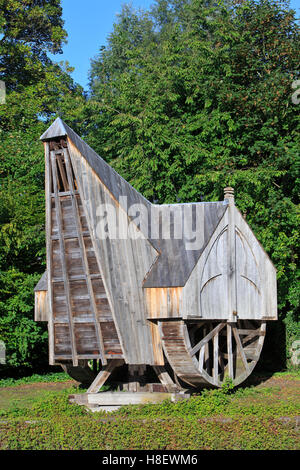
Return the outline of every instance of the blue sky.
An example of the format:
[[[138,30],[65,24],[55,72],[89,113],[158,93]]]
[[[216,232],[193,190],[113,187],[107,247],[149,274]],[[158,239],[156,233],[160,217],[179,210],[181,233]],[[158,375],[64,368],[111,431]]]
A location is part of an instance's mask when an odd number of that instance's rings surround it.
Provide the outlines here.
[[[63,54],[54,56],[53,59],[56,61],[64,60],[69,62],[75,69],[72,75],[75,81],[83,86],[87,91],[88,85],[88,74],[90,67],[90,59],[94,57],[98,53],[100,46],[106,44],[106,40],[109,34],[113,29],[113,25],[117,19],[117,14],[121,12],[123,3],[130,3],[136,8],[142,8],[146,10],[154,3],[154,0],[133,0],[129,1],[121,0],[62,0],[63,13],[63,17],[65,21],[65,28],[68,33],[68,44],[63,47]],[[299,17],[300,0],[290,0],[291,7],[297,11],[297,16]]]
[[[68,61],[75,70],[72,75],[75,81],[87,89],[88,85],[88,74],[90,67],[90,60],[97,55],[101,45],[105,45],[107,37],[113,31],[113,25],[117,20],[117,14],[121,12],[122,5],[127,3],[132,5],[136,8],[142,8],[146,10],[155,2],[152,0],[133,0],[129,1],[123,0],[62,0],[63,13],[63,17],[68,35],[68,43],[63,48],[63,54],[53,56],[53,60],[58,61],[64,60]]]

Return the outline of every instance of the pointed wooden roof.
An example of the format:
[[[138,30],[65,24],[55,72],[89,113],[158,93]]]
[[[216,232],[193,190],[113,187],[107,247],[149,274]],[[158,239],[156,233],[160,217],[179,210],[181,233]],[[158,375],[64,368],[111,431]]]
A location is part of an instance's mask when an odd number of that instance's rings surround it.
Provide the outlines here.
[[[107,163],[62,120],[58,117],[40,139],[46,141],[60,137],[67,137],[72,145],[70,145],[70,153],[76,149],[86,160],[102,182],[125,211],[134,204],[143,204],[147,209],[146,213],[148,218],[147,223],[143,226],[148,226],[149,233],[143,233],[157,251],[158,257],[144,280],[144,287],[184,286],[195,265],[228,206],[228,201],[187,203],[183,204],[159,205],[153,204],[144,197],[123,178]],[[204,226],[203,245],[195,249],[186,250],[186,239],[175,239],[151,238],[150,211],[159,211],[161,215],[159,225],[161,225],[163,220],[170,215],[170,208],[175,208],[179,206],[190,206],[192,219],[190,223],[195,227],[196,209],[201,204],[203,208],[203,222]],[[126,196],[126,206],[122,206],[124,200],[124,196]],[[163,233],[160,226],[158,233]]]

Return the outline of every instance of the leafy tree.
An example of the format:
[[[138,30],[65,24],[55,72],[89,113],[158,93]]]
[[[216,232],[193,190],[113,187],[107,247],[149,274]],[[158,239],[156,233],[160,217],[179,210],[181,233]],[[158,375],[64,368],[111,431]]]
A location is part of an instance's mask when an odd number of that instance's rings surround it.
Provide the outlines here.
[[[237,204],[276,265],[278,272],[278,295],[280,319],[288,323],[288,347],[299,331],[297,313],[299,306],[299,272],[297,268],[299,241],[298,207],[299,181],[299,130],[298,109],[291,99],[293,81],[298,78],[299,31],[294,12],[287,3],[273,0],[248,0],[232,4],[199,0],[157,0],[151,13],[139,12],[125,8],[121,14],[107,45],[92,62],[90,88],[91,98],[83,113],[84,129],[87,139],[117,170],[148,198],[163,203],[222,199],[223,186],[230,185],[235,187]],[[270,338],[273,351],[278,350],[282,339],[279,335],[280,327],[272,325]],[[121,62],[119,51],[120,43],[122,47]]]
[[[68,64],[53,63],[47,56],[48,52],[59,53],[66,39],[66,34],[61,16],[60,0],[0,0],[0,23],[2,30],[0,37],[0,79],[5,82],[7,93],[5,104],[0,104],[0,301],[0,337],[7,345],[7,367],[12,366],[20,371],[25,368],[47,367],[47,332],[44,324],[34,323],[34,298],[33,289],[45,267],[45,218],[44,195],[44,164],[43,147],[38,138],[57,114],[63,117],[76,129],[76,114],[85,101],[82,89],[73,82],[70,76],[71,69]]]

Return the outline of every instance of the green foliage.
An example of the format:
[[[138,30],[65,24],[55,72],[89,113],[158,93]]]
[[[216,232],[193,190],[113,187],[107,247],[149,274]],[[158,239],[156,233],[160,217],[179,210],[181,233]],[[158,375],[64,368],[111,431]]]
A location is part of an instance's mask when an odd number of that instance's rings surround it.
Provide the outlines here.
[[[0,303],[0,337],[6,344],[6,369],[46,367],[47,361],[47,325],[34,323],[34,298],[33,289],[45,268],[45,216],[44,193],[44,163],[43,148],[39,138],[55,115],[61,115],[71,124],[77,112],[85,101],[81,87],[74,84],[70,75],[71,68],[66,64],[55,64],[47,57],[47,52],[59,53],[66,37],[61,12],[60,0],[26,0],[21,2],[14,0],[0,0],[0,24],[2,33],[0,41],[0,80],[5,81],[7,94],[5,103],[0,105]]]
[[[172,403],[169,399],[160,404],[156,404],[134,405],[124,406],[113,414],[125,417],[150,417],[157,418],[180,417],[189,419],[194,418],[203,418],[215,416],[235,417],[239,415],[263,417],[286,416],[293,416],[298,414],[300,410],[299,402],[293,403],[287,402],[266,404],[264,400],[252,401],[247,399],[255,397],[262,398],[265,396],[271,396],[277,392],[280,389],[275,387],[259,389],[255,388],[238,389],[229,395],[227,390],[205,390],[197,396],[193,396],[188,400],[183,400],[182,402]]]
[[[0,388],[12,386],[16,386],[25,384],[36,383],[45,383],[52,382],[50,383],[64,382],[70,380],[70,376],[62,371],[57,373],[52,373],[40,375],[38,374],[33,374],[30,376],[17,379],[9,378],[0,380]]]
[[[227,449],[265,449],[297,449],[299,444],[299,438],[294,420],[299,413],[299,401],[294,395],[296,389],[293,376],[285,373],[272,384],[267,386],[240,388],[232,392],[230,384],[222,390],[206,390],[197,396],[175,403],[168,401],[155,405],[144,405],[124,407],[115,412],[108,414],[101,412],[94,413],[86,411],[84,407],[68,403],[68,394],[79,393],[77,388],[68,388],[62,391],[48,392],[31,401],[27,408],[16,402],[9,409],[0,411],[1,426],[0,431],[0,449],[40,450],[73,449],[95,450],[102,449],[144,449],[179,449],[204,449],[208,450]]]
[[[106,421],[98,420],[83,416],[75,418],[69,417],[32,421],[18,419],[4,423],[1,427],[0,436],[0,448],[12,450],[134,450],[268,450],[296,450],[298,445],[298,436],[294,423],[285,423],[275,419],[267,420],[247,417],[223,422],[216,420],[209,421],[189,420],[182,418],[173,418],[169,420],[150,419],[141,421],[137,419]]]
[[[55,53],[62,52],[61,47],[66,40],[66,32],[63,28],[63,21],[61,17],[62,11],[60,4],[60,0],[25,0],[21,2],[18,0],[0,0],[0,7],[1,29],[2,37],[0,43],[1,54],[0,65],[0,74],[7,83],[8,88],[19,89],[21,84],[26,85],[36,83],[42,79],[44,74],[43,66],[50,63],[46,53],[49,52]]]

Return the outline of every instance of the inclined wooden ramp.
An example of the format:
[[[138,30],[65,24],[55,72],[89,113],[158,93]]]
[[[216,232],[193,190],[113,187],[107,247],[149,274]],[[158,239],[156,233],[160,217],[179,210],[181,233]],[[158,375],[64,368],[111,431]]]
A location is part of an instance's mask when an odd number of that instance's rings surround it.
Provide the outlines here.
[[[121,348],[93,246],[83,207],[66,144],[62,139],[59,143],[53,143],[50,149],[50,163],[49,173],[51,188],[51,226],[49,243],[51,248],[51,259],[49,263],[53,308],[53,362],[72,361],[74,365],[78,365],[78,360],[101,359],[103,364],[107,364],[107,359],[123,357]]]

